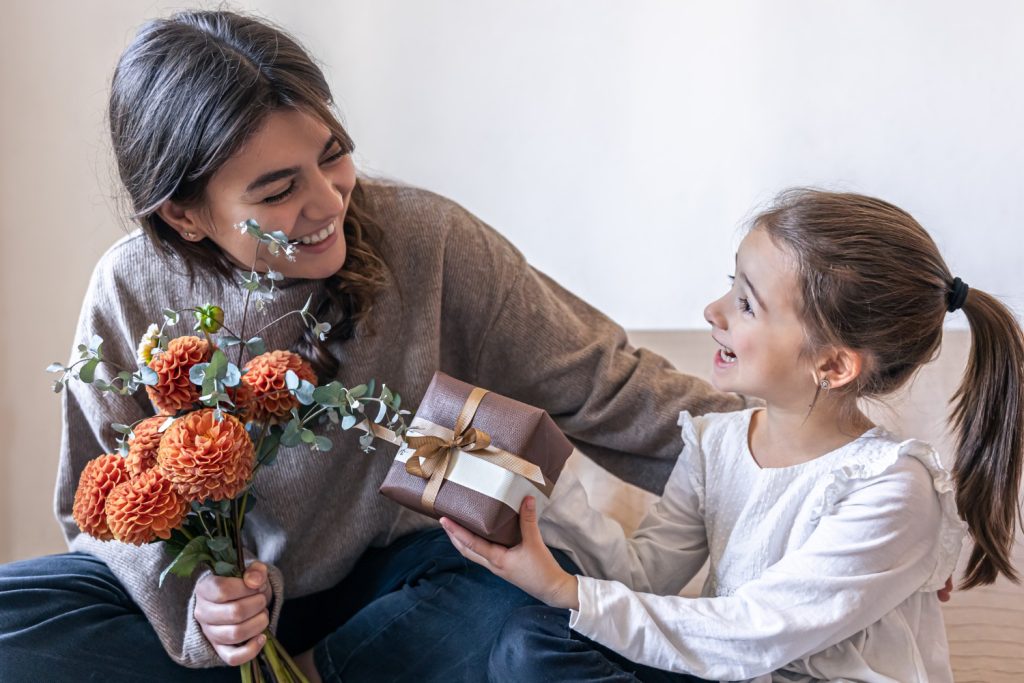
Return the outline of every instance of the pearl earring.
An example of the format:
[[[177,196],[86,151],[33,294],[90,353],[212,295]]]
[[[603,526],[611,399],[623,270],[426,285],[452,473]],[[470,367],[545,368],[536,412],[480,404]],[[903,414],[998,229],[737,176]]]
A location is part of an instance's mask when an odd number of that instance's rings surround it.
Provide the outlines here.
[[[183,237],[188,240],[193,240],[197,237],[196,233],[188,231],[184,231],[186,232],[183,232]]]

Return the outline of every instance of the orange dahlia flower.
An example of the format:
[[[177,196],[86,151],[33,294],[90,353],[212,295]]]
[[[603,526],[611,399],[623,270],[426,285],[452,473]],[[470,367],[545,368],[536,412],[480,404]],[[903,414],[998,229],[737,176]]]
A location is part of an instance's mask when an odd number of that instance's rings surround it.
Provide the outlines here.
[[[288,391],[286,383],[286,372],[292,369],[300,379],[316,384],[317,378],[309,363],[297,354],[287,351],[274,350],[260,355],[250,360],[245,367],[246,371],[242,376],[242,381],[252,390],[253,396],[251,403],[251,419],[259,421],[268,420],[272,422],[279,422],[288,415],[291,410],[299,405],[298,400]]]
[[[110,540],[114,538],[108,526],[105,510],[106,501],[112,489],[118,485],[129,480],[129,475],[123,458],[115,454],[104,454],[88,462],[81,474],[73,505],[73,516],[80,529],[84,532],[101,540]]]
[[[243,490],[252,474],[254,463],[254,446],[242,423],[232,415],[224,414],[222,420],[217,422],[214,409],[202,409],[188,414],[174,422],[165,432],[158,448],[157,462],[164,475],[173,483],[178,492],[190,501],[232,499]]]
[[[156,458],[159,444],[163,434],[158,431],[161,425],[167,420],[167,416],[155,416],[142,421],[133,429],[134,438],[129,441],[129,450],[125,461],[128,472],[133,479],[156,464]]]
[[[149,396],[158,413],[173,414],[180,410],[189,408],[199,400],[199,387],[192,383],[189,376],[190,369],[196,364],[209,361],[212,355],[211,345],[206,340],[193,336],[185,336],[171,340],[166,350],[153,357],[148,366],[158,374],[157,385],[145,387]]]
[[[148,543],[158,538],[167,539],[187,514],[189,506],[185,498],[179,494],[159,469],[153,467],[137,477],[119,484],[110,492],[105,505],[108,526],[114,538],[122,542],[137,545]]]

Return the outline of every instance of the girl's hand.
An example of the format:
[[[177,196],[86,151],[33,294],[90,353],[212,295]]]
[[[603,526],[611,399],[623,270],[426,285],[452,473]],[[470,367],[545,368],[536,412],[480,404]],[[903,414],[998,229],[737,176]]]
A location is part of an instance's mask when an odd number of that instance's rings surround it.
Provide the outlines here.
[[[520,524],[523,540],[518,546],[508,548],[488,541],[474,534],[447,518],[442,518],[440,522],[456,549],[466,558],[485,567],[537,599],[551,606],[570,609],[578,609],[579,605],[577,594],[578,584],[577,578],[563,570],[543,542],[537,522],[535,499],[531,496],[525,498],[520,510]]]
[[[273,595],[267,576],[266,565],[254,561],[245,571],[243,578],[223,577],[207,574],[197,583],[195,591],[196,603],[194,614],[204,634],[222,660],[228,665],[237,666],[255,658],[265,643],[263,632],[269,625],[269,613],[267,608]]]

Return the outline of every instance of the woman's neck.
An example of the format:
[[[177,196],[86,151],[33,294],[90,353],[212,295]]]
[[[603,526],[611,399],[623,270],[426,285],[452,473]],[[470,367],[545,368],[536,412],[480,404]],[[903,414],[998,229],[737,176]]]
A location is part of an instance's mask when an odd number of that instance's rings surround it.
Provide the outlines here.
[[[808,414],[808,408],[791,409],[769,404],[762,410],[755,411],[751,418],[748,445],[755,460],[761,468],[773,468],[788,467],[810,461],[846,445],[875,425],[857,408],[851,412],[832,401],[818,401]]]

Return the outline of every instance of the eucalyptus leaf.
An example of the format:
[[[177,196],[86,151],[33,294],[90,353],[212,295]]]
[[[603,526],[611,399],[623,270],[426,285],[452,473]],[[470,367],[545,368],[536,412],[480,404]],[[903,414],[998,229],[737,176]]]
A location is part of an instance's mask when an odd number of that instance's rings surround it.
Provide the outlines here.
[[[223,379],[226,375],[229,360],[222,350],[218,349],[212,353],[206,375],[212,375],[218,379]]]
[[[347,430],[353,427],[357,422],[357,417],[350,415],[345,415],[341,421],[341,427],[343,430]]]
[[[301,429],[300,435],[301,441],[305,443],[310,444],[315,442],[315,434],[311,430],[307,429]]]
[[[64,371],[66,369],[64,365],[58,362],[54,362],[47,366],[46,371],[51,373]]]
[[[318,404],[327,407],[337,407],[341,406],[344,400],[341,389],[341,385],[337,381],[333,381],[327,385],[316,387],[312,394],[313,400]]]
[[[378,413],[374,421],[379,424],[385,416],[387,411],[387,405],[382,402],[379,408]]]
[[[164,309],[163,314],[168,323],[173,326],[177,324],[179,320],[179,316],[177,312],[171,309]]]
[[[266,353],[266,348],[264,340],[260,337],[257,336],[250,339],[246,342],[246,350],[253,356],[258,356]]]
[[[368,388],[366,384],[361,384],[349,390],[348,394],[352,398],[357,399],[362,397],[367,394],[367,390]]]
[[[288,422],[280,439],[280,443],[288,448],[299,444],[301,440],[299,433],[299,420],[294,418]]]
[[[124,435],[132,434],[132,430],[131,426],[119,423],[112,423],[111,427],[114,431]]]
[[[238,367],[233,363],[229,363],[226,372],[224,380],[224,384],[229,387],[234,387],[238,385],[241,379],[241,373]]]
[[[313,384],[305,380],[302,380],[298,388],[295,392],[296,397],[302,405],[310,405],[314,403],[313,395],[315,388]]]
[[[218,552],[222,552],[231,548],[231,541],[226,537],[220,535],[209,540],[207,545],[210,551],[217,553]]]
[[[92,359],[83,364],[79,371],[79,379],[86,383],[90,383],[94,380],[96,368],[100,362],[96,359]]]
[[[159,380],[158,374],[151,368],[145,365],[141,365],[138,371],[139,381],[146,386],[155,386]]]
[[[226,577],[232,577],[237,575],[237,571],[233,563],[222,561],[214,561],[214,573],[219,576]]]
[[[190,577],[199,563],[203,561],[209,562],[213,560],[208,551],[206,536],[197,536],[188,543],[165,569],[160,574],[158,585],[162,586],[167,574],[171,573],[184,578]]]
[[[218,345],[222,348],[231,348],[240,344],[242,342],[239,338],[229,334],[223,333],[218,337]]]
[[[374,437],[371,433],[366,433],[361,436],[359,440],[360,446],[363,451],[368,453],[376,449],[372,445]]]
[[[285,375],[286,385],[288,389],[293,391],[299,388],[300,380],[298,376],[294,371],[289,369],[287,370]]]
[[[329,451],[333,446],[333,442],[328,437],[322,436],[316,436],[314,443],[314,448],[319,451]]]
[[[209,363],[198,363],[192,366],[189,371],[189,379],[193,384],[202,386],[205,382],[207,367],[208,369]]]

